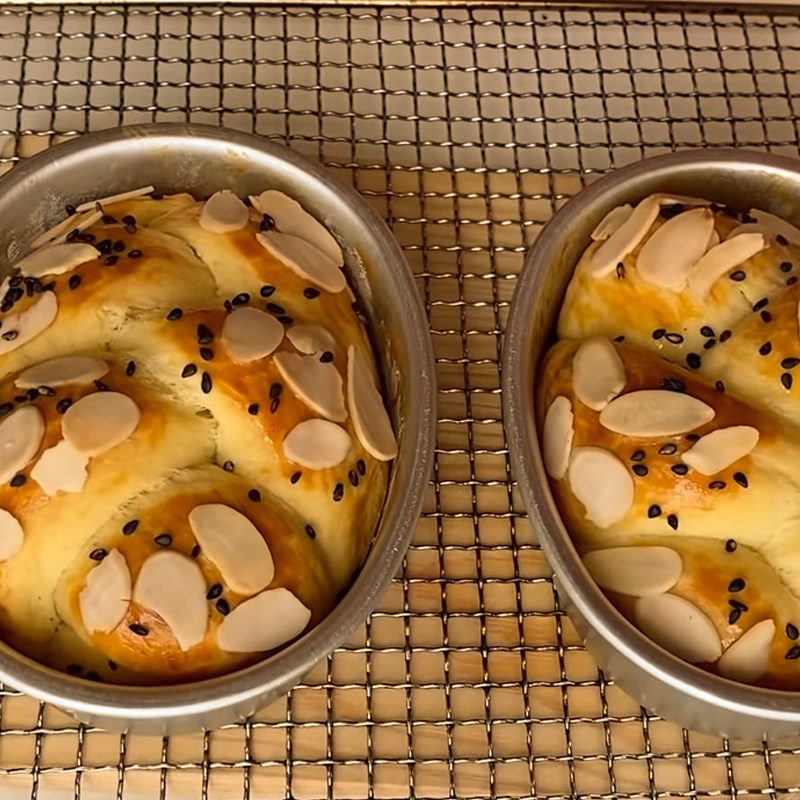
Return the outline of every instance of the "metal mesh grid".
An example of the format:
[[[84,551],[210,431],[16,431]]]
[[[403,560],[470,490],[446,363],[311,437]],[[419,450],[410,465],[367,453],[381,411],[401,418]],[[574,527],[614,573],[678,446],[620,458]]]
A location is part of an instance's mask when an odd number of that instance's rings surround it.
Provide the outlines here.
[[[0,797],[10,798],[422,798],[537,797],[626,798],[786,796],[800,793],[799,743],[738,742],[687,732],[644,711],[602,676],[559,609],[549,572],[516,494],[502,427],[499,372],[502,331],[523,254],[554,210],[594,175],[648,155],[707,143],[757,148],[797,156],[800,133],[800,18],[739,12],[689,13],[601,10],[432,10],[263,7],[30,7],[0,7],[0,163],[3,169],[63,138],[89,130],[142,121],[190,120],[253,130],[319,159],[368,198],[392,226],[414,270],[428,310],[440,385],[440,417],[435,469],[423,517],[400,575],[366,625],[287,696],[246,723],[203,734],[166,739],[115,735],[77,725],[61,713],[10,690],[0,692]]]

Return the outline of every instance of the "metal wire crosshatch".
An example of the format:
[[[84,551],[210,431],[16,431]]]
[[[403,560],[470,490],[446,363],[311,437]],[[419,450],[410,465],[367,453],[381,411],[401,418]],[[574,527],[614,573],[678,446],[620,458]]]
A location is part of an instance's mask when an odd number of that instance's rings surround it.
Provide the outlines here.
[[[318,158],[369,199],[392,226],[418,279],[429,314],[440,387],[440,418],[435,467],[422,520],[400,575],[367,624],[286,697],[244,724],[173,739],[115,735],[80,726],[59,712],[8,689],[0,695],[0,798],[51,798],[450,798],[701,798],[800,795],[800,743],[736,742],[682,730],[645,712],[600,673],[560,610],[549,571],[519,503],[503,434],[499,386],[502,331],[523,254],[554,210],[596,175],[648,155],[707,144],[748,147],[797,156],[800,136],[800,18],[786,14],[550,9],[485,10],[400,8],[45,6],[0,6],[0,163],[3,169],[60,140],[90,130],[143,121],[197,121],[254,131]]]

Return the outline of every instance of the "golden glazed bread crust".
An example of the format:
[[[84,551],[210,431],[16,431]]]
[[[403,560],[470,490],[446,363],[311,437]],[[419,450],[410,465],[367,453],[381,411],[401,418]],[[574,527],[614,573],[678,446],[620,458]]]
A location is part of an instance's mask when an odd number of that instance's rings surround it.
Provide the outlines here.
[[[33,457],[18,471],[22,477],[0,486],[0,510],[9,512],[25,533],[20,549],[0,564],[0,635],[19,650],[52,666],[96,679],[127,683],[169,683],[218,675],[264,657],[266,651],[225,651],[216,643],[220,624],[255,594],[234,592],[217,565],[198,545],[188,517],[194,507],[217,503],[231,508],[255,525],[275,565],[265,592],[284,588],[309,615],[302,629],[315,625],[329,612],[364,560],[385,497],[390,464],[373,457],[360,439],[347,396],[348,348],[353,348],[377,384],[378,378],[370,343],[348,288],[328,292],[264,248],[256,238],[264,223],[253,207],[242,230],[212,234],[199,223],[204,205],[185,194],[158,199],[142,198],[102,206],[105,216],[83,232],[101,252],[64,273],[6,281],[0,332],[5,332],[46,293],[54,293],[58,308],[54,320],[34,338],[0,355],[0,424],[12,411],[29,406],[39,409],[46,429]],[[110,630],[88,630],[83,620],[81,600],[95,571],[113,553],[124,558],[134,590],[143,562],[164,551],[180,554],[198,566],[209,591],[207,630],[200,643],[183,650],[169,624],[154,610],[131,599],[123,619]],[[120,443],[89,458],[81,490],[46,493],[31,474],[43,453],[62,442],[65,410],[83,398],[106,390],[132,399],[141,415],[135,430]],[[347,417],[334,423],[350,437],[348,452],[338,464],[320,469],[292,462],[283,445],[287,435],[301,422],[324,417],[287,383],[275,364],[277,354],[302,354],[329,364],[341,378]],[[229,315],[247,306],[276,318],[285,332],[300,324],[322,326],[331,352],[301,353],[285,334],[272,353],[241,364],[227,352],[222,330]],[[93,357],[109,367],[99,382],[74,382],[38,391],[16,387],[22,370],[50,359],[76,355]],[[197,335],[199,324],[211,333],[211,341]]]

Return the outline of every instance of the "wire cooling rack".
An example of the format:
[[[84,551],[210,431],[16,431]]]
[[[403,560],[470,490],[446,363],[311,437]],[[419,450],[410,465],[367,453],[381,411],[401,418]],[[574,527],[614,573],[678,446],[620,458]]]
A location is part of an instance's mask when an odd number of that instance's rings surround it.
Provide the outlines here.
[[[585,800],[742,797],[800,795],[800,742],[738,742],[689,732],[649,714],[602,676],[560,610],[548,568],[518,500],[503,433],[499,385],[502,330],[523,254],[556,208],[598,174],[648,155],[710,143],[748,147],[797,156],[800,136],[800,18],[739,12],[685,13],[554,8],[506,10],[272,7],[121,7],[0,6],[0,164],[4,169],[66,137],[125,123],[192,120],[259,132],[320,160],[369,199],[393,228],[413,268],[428,311],[437,360],[440,412],[435,468],[423,517],[400,575],[366,625],[287,696],[244,724],[173,739],[115,735],[80,726],[56,710],[6,689],[0,699],[0,798],[227,800],[274,798],[581,798]]]

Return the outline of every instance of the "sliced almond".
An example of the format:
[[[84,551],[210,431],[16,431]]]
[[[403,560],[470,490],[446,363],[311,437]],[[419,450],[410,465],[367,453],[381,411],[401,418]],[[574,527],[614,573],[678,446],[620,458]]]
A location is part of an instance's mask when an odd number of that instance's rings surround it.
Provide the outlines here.
[[[287,330],[286,335],[293,346],[302,353],[307,354],[321,353],[327,350],[335,353],[336,341],[333,335],[325,328],[319,325],[311,323],[300,323],[292,326]]]
[[[705,249],[705,253],[720,244],[720,237],[717,232],[715,227],[712,227],[711,233],[707,244]]]
[[[756,219],[757,223],[767,229],[774,235],[781,235],[792,245],[800,246],[800,229],[783,219],[771,213],[755,208],[750,208],[749,215]]]
[[[633,480],[625,465],[610,451],[597,447],[578,447],[573,449],[568,469],[568,478],[571,490],[575,496],[584,506],[586,518],[601,528],[607,528],[624,518],[632,508],[634,497],[634,485]]]
[[[334,422],[343,422],[347,417],[341,376],[332,362],[322,362],[317,355],[303,355],[287,352],[279,352],[274,357],[274,362],[284,380],[291,390],[310,408]]]
[[[715,415],[714,409],[704,402],[685,393],[665,390],[638,390],[615,398],[600,413],[599,421],[603,427],[625,436],[649,438],[682,434],[687,433],[711,421]]]
[[[620,226],[626,222],[634,208],[629,204],[624,204],[611,209],[598,224],[591,235],[591,239],[595,241],[603,241],[609,238]]]
[[[766,245],[763,235],[759,233],[744,233],[731,238],[727,239],[703,255],[690,271],[687,283],[689,291],[699,300],[705,300],[715,282],[763,249]]]
[[[361,353],[351,344],[347,351],[347,385],[348,405],[357,437],[367,452],[379,461],[388,461],[397,457],[397,443],[392,426],[381,395]]]
[[[636,267],[639,274],[644,280],[652,284],[675,291],[680,291],[685,287],[690,270],[705,254],[711,233],[714,229],[714,214],[709,208],[697,208],[679,214],[664,222],[645,243],[637,256]]]
[[[670,193],[658,193],[652,196],[658,200],[660,206],[671,206],[677,204],[687,206],[707,206],[711,205],[711,201],[703,198]]]
[[[754,683],[764,676],[768,670],[770,656],[776,628],[773,619],[766,619],[755,624],[745,632],[725,650],[718,662],[717,667],[719,674],[730,679],[748,683]]]
[[[71,493],[82,491],[87,479],[87,468],[89,457],[75,449],[68,441],[63,439],[54,446],[45,450],[31,470],[31,477],[49,497],[60,491]]]
[[[702,475],[709,476],[716,474],[750,453],[755,447],[759,439],[759,432],[755,427],[741,425],[723,428],[715,430],[703,436],[688,450],[682,456],[683,461]]]
[[[635,604],[634,615],[637,623],[641,630],[658,644],[675,655],[691,663],[712,663],[718,659],[722,651],[720,636],[712,620],[695,605],[687,600],[674,594],[661,594],[638,599]]]
[[[104,216],[102,211],[95,212],[71,217],[70,220],[73,224],[69,226],[65,231],[49,242],[48,247],[60,245],[65,242],[69,234],[75,231],[82,232],[96,223]]]
[[[345,289],[347,284],[343,273],[335,261],[312,244],[299,237],[274,231],[256,234],[257,241],[274,257],[283,263],[302,278],[329,292],[337,293]]]
[[[87,215],[70,215],[53,226],[40,234],[31,242],[30,247],[32,250],[36,250],[42,245],[53,241],[64,233],[69,231],[82,217]]]
[[[26,389],[44,386],[55,388],[70,384],[83,385],[89,384],[107,374],[109,370],[108,364],[103,360],[87,356],[65,356],[44,361],[28,368],[19,374],[15,381],[15,386]]]
[[[42,248],[33,252],[15,264],[21,275],[37,278],[47,275],[59,275],[71,271],[82,264],[97,258],[100,254],[98,250],[90,244],[81,242],[68,242],[61,244]]]
[[[0,319],[3,335],[0,339],[0,355],[13,351],[35,338],[50,326],[58,312],[58,302],[55,295],[52,291],[45,291],[34,302],[23,311],[6,315]],[[17,333],[12,338],[12,332]]]
[[[218,647],[225,652],[261,652],[274,649],[295,638],[303,632],[311,618],[311,611],[299,601],[297,597],[287,589],[281,587],[265,591],[235,607],[231,613],[224,618],[216,633]]]
[[[741,234],[750,233],[765,235],[769,236],[771,232],[764,226],[755,223],[745,223],[735,227],[728,232],[726,236],[726,240],[732,239]]]
[[[543,458],[546,471],[553,479],[560,480],[566,474],[570,457],[574,432],[573,427],[574,417],[570,400],[564,396],[559,396],[554,399],[547,410],[543,426]]]
[[[197,505],[189,514],[189,524],[204,554],[219,570],[225,582],[233,591],[243,595],[252,595],[264,589],[274,578],[274,565],[271,553],[265,539],[249,518],[232,507],[217,503]]]
[[[247,306],[235,310],[225,318],[221,334],[221,341],[228,355],[238,363],[247,363],[264,357],[270,354],[277,348],[284,336],[284,329],[281,323],[271,315],[258,309]]]
[[[589,269],[590,273],[596,277],[602,277],[611,273],[622,260],[638,246],[649,230],[659,213],[659,204],[657,199],[653,197],[647,197],[638,203],[626,221],[594,252]]]
[[[338,266],[344,263],[342,251],[338,243],[328,230],[313,216],[306,211],[298,201],[277,190],[267,190],[259,195],[250,197],[251,202],[259,213],[269,215],[274,221],[278,231],[302,238],[323,252]]]
[[[156,613],[170,628],[182,651],[186,651],[201,643],[205,637],[208,624],[208,604],[206,598],[206,584],[202,571],[195,561],[177,552],[164,551],[151,554],[141,566],[133,591],[133,600],[138,604]]]
[[[583,556],[584,563],[593,578],[602,589],[636,597],[642,597],[660,594],[669,590],[679,581],[683,570],[683,563],[679,554],[670,548],[659,546],[625,546],[592,551]]]
[[[573,359],[572,374],[572,387],[577,398],[583,403],[594,410],[600,411],[624,389],[626,381],[625,369],[614,345],[605,338],[597,337],[584,341],[578,348]]]
[[[199,220],[200,227],[209,232],[216,234],[221,234],[241,230],[247,226],[249,219],[249,211],[246,205],[230,190],[221,190],[212,195],[205,203],[201,212]]]
[[[78,450],[88,456],[95,456],[112,449],[131,436],[138,426],[141,416],[138,406],[130,397],[117,392],[101,391],[84,396],[69,407],[62,417],[62,431],[64,438]]]
[[[296,464],[317,470],[331,468],[343,462],[350,450],[352,443],[350,436],[345,429],[334,423],[321,419],[310,419],[297,424],[285,437],[283,443],[283,451],[286,458]]]
[[[114,203],[132,200],[150,194],[155,190],[152,185],[143,187],[94,200],[87,201],[77,206],[75,210],[79,213],[87,210],[96,208],[98,203],[100,206],[110,205]]]
[[[0,423],[0,484],[6,483],[16,474],[25,468],[30,462],[39,449],[44,435],[45,427],[41,412],[35,406],[22,406],[13,412]]]
[[[88,573],[85,587],[79,595],[79,605],[83,624],[89,633],[100,632],[107,633],[114,629],[126,616],[131,596],[131,576],[124,556],[116,549],[112,549],[99,564]]]
[[[6,561],[15,555],[22,547],[24,540],[24,535],[22,527],[15,516],[5,509],[0,509],[0,562]]]

